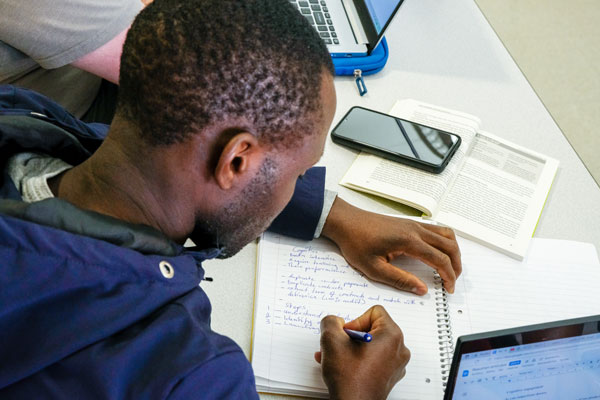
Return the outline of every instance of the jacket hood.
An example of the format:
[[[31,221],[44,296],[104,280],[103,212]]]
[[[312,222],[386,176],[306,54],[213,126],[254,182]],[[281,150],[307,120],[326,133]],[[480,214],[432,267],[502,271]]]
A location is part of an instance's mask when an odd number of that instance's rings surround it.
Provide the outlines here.
[[[0,389],[21,380],[66,357],[118,332],[150,315],[162,306],[197,288],[204,275],[200,263],[219,254],[217,249],[190,252],[170,240],[160,232],[146,226],[129,224],[107,216],[80,209],[61,199],[51,199],[29,204],[22,202],[19,193],[6,172],[5,163],[10,155],[26,151],[40,151],[76,165],[88,158],[100,145],[109,128],[104,124],[83,124],[40,95],[9,86],[0,86],[0,261]],[[165,262],[171,267],[173,274],[165,274]]]

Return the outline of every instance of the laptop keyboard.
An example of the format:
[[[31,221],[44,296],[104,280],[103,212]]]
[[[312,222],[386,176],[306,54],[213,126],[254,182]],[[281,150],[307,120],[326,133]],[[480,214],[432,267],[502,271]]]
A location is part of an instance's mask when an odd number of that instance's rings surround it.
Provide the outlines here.
[[[340,43],[335,29],[325,0],[288,0],[293,4],[294,4],[301,13],[311,24],[317,31],[327,45],[337,45]]]

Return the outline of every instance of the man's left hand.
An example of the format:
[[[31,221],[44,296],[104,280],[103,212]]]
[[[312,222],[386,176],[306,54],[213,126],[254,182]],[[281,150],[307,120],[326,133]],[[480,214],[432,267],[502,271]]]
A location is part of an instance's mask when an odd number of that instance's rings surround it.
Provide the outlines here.
[[[350,265],[370,279],[380,282],[401,290],[409,291],[421,295],[427,293],[427,285],[414,275],[389,263],[402,254],[422,261],[437,271],[444,282],[444,286],[448,292],[453,293],[456,280],[462,271],[460,251],[453,231],[448,228],[418,222],[411,220],[371,213],[353,206],[338,197],[335,201],[321,233],[335,242]]]

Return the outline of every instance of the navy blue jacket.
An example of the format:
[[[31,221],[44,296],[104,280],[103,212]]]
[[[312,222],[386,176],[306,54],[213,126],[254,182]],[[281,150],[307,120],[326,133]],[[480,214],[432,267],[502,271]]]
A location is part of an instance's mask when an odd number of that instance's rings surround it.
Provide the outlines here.
[[[42,95],[8,86],[0,87],[0,399],[65,398],[71,399],[222,398],[257,398],[253,372],[241,349],[230,339],[212,331],[210,325],[211,304],[202,288],[204,272],[200,263],[218,255],[221,250],[212,248],[185,249],[151,227],[131,224],[103,215],[80,209],[58,198],[29,204],[22,202],[20,194],[6,172],[5,163],[10,155],[25,151],[43,152],[76,165],[88,158],[99,146],[107,131],[107,125],[81,123]],[[280,232],[307,239],[311,237],[320,216],[323,201],[324,169],[311,169],[297,185],[293,201],[277,220],[276,229]],[[167,261],[175,272],[172,278],[165,277],[158,266]]]

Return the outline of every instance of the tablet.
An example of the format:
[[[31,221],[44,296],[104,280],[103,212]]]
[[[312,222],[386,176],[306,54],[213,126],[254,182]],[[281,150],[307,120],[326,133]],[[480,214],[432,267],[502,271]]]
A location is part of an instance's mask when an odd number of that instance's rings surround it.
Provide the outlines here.
[[[491,332],[462,336],[458,338],[444,396],[444,400],[457,399],[464,400],[479,399],[527,400],[546,399],[600,399],[600,315],[560,321]]]

